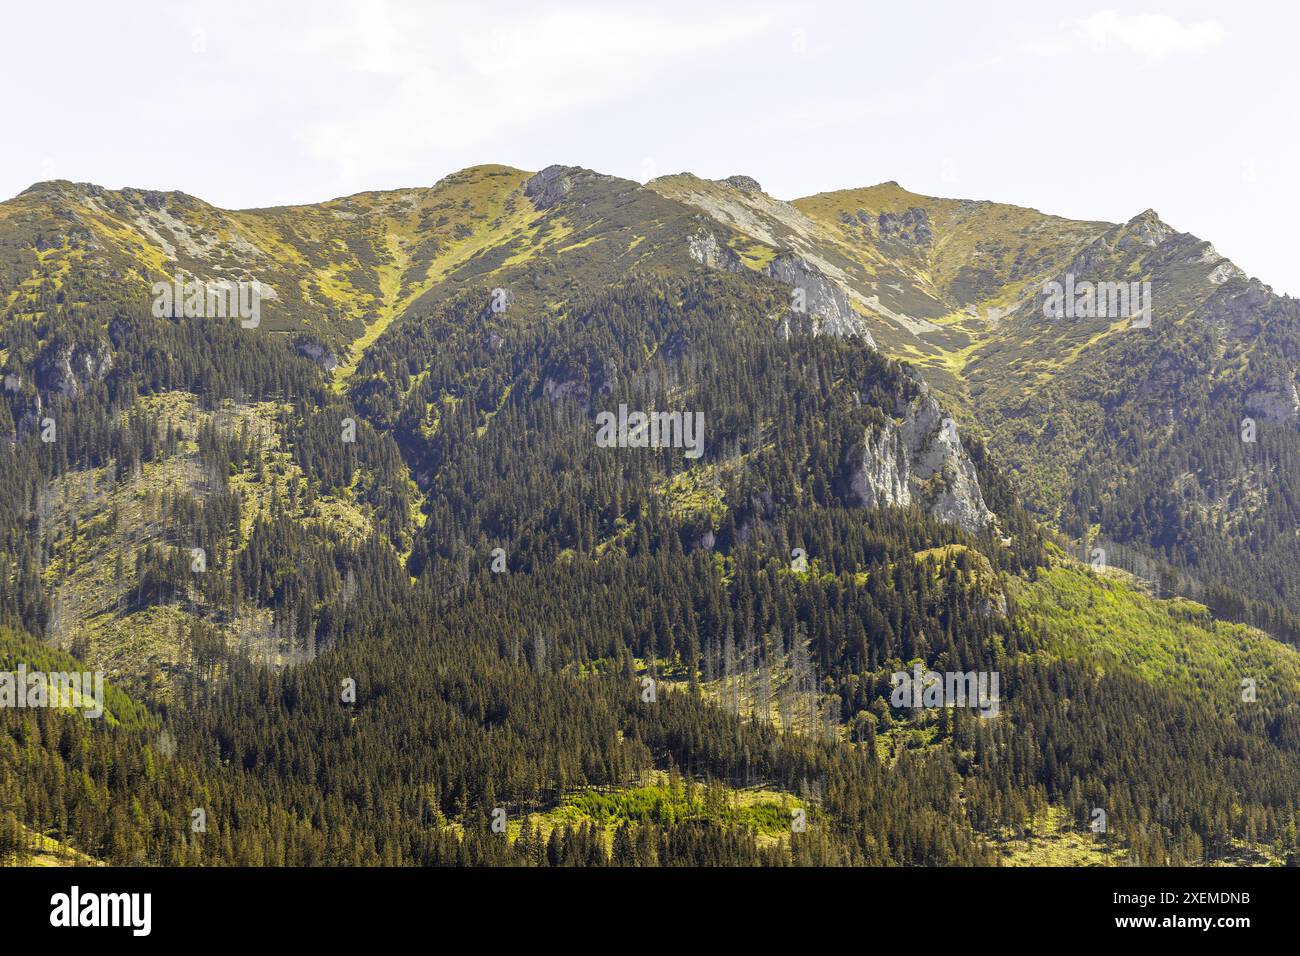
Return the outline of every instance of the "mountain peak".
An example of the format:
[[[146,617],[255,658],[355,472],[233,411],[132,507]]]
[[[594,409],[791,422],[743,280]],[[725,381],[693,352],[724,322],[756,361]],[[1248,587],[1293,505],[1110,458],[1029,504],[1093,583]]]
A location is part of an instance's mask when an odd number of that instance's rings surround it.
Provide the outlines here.
[[[115,190],[91,183],[62,180],[50,180],[35,183],[23,191],[19,196],[50,202],[69,201],[81,202],[91,198],[116,197],[129,203],[148,206],[155,209],[160,209],[172,203],[183,206],[209,205],[203,201],[187,193],[176,190],[158,190],[127,186]]]
[[[531,199],[540,211],[555,205],[575,188],[601,185],[612,188],[616,192],[625,192],[630,189],[640,189],[640,183],[597,172],[586,167],[552,164],[530,177],[524,184],[524,195]]]
[[[572,189],[574,176],[585,171],[580,167],[552,164],[539,171],[526,181],[524,195],[531,198],[539,209],[549,208],[558,202]]]
[[[44,198],[66,198],[71,195],[76,196],[95,195],[105,192],[104,188],[90,183],[79,183],[60,179],[35,182],[17,195],[21,197]]]
[[[1154,209],[1148,208],[1124,224],[1121,231],[1125,237],[1131,237],[1152,248],[1157,247],[1167,239],[1177,234],[1176,230],[1162,220]]]
[[[1148,208],[1130,219],[1126,225],[1132,226],[1139,223],[1164,224],[1156,210],[1152,208]]]
[[[720,181],[728,185],[743,192],[763,192],[762,188],[758,181],[751,177],[744,175],[732,175]]]

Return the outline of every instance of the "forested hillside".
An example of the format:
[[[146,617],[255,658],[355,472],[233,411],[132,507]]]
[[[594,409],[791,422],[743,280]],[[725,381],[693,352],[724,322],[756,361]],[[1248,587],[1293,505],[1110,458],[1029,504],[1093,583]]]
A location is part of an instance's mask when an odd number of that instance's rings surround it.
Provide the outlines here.
[[[636,184],[565,166],[530,174],[479,166],[426,190],[358,196],[313,207],[228,213],[186,198],[45,184],[0,207],[3,248],[0,433],[0,669],[104,671],[111,690],[102,721],[68,707],[0,708],[0,861],[28,861],[41,845],[111,864],[935,865],[1020,863],[1279,863],[1295,857],[1300,796],[1300,661],[1290,614],[1289,419],[1262,416],[1256,444],[1236,442],[1234,393],[1195,338],[1199,319],[1088,343],[1046,345],[1022,315],[1018,348],[1071,358],[1031,387],[1007,370],[978,375],[1012,336],[977,342],[939,314],[949,305],[990,301],[998,269],[974,277],[954,264],[1001,227],[1036,237],[996,258],[1022,283],[1067,267],[1076,241],[1124,246],[1124,232],[976,204],[905,216],[860,195],[864,216],[830,230],[826,198],[778,205],[747,179]],[[267,322],[156,314],[149,284],[174,271],[271,285]],[[899,703],[896,673],[996,675],[980,706]],[[677,414],[676,441],[600,440],[603,414]],[[924,284],[934,339],[888,320],[879,288]],[[1269,298],[1248,315],[1288,355],[1292,304]],[[1266,351],[1239,343],[1212,354],[1244,389]],[[1187,309],[1245,308],[1235,278]],[[1065,425],[1089,387],[1106,414]],[[1155,428],[1145,416],[1160,401],[1177,401],[1179,418]],[[1252,453],[1270,464],[1256,487],[1241,483]],[[1115,570],[1137,546],[1149,575]],[[1110,537],[1112,561],[1090,562],[1088,549]],[[1173,568],[1198,577],[1200,604]],[[1055,228],[1051,255],[1029,248]]]

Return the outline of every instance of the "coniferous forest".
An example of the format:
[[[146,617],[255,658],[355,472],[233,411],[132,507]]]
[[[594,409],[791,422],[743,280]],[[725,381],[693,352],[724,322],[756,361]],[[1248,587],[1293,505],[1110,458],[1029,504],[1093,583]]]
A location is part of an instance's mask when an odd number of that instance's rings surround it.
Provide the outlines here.
[[[814,333],[790,319],[788,289],[771,279],[700,271],[690,276],[648,273],[578,296],[563,317],[525,321],[491,308],[492,288],[473,285],[402,320],[369,350],[345,389],[289,337],[201,319],[157,318],[105,285],[6,324],[3,467],[2,669],[110,670],[104,720],[53,707],[0,710],[0,858],[21,864],[40,854],[119,865],[482,865],[575,866],[996,865],[1043,832],[1074,835],[1098,861],[1190,864],[1294,859],[1300,788],[1300,725],[1289,631],[1256,631],[1071,560],[1066,536],[1026,509],[998,456],[971,434],[904,501],[866,502],[863,487],[905,422],[915,469],[950,425],[920,375],[861,338]],[[1193,629],[1206,646],[1170,653],[1169,676],[1085,641],[1037,605],[1049,582],[1080,597],[1080,619],[1127,627],[1108,602],[1115,588],[1160,627]],[[697,461],[672,448],[600,448],[593,440],[597,411],[619,407],[702,411],[708,438]],[[918,666],[941,673],[997,673],[995,709],[898,706],[892,676]],[[1220,647],[1233,641],[1269,670],[1249,704],[1222,682]],[[968,474],[984,509],[954,521],[942,508]],[[57,440],[42,441],[41,419],[57,423]]]

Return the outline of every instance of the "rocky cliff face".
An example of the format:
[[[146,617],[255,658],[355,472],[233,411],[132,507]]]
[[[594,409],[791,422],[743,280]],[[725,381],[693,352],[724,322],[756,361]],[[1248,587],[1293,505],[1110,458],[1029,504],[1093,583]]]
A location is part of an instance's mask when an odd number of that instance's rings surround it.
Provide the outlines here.
[[[550,402],[574,401],[588,414],[592,413],[595,399],[612,394],[618,382],[619,370],[617,362],[611,358],[601,360],[593,357],[588,367],[576,365],[563,364],[547,369],[542,382],[542,393]]]
[[[333,371],[338,365],[338,358],[337,354],[318,341],[308,336],[299,336],[295,342],[295,347],[300,354],[328,370]]]
[[[687,239],[690,257],[708,268],[738,273],[743,269],[739,256],[732,250],[720,242],[714,234],[706,230],[701,230]]]
[[[1275,375],[1247,394],[1244,401],[1247,411],[1267,421],[1274,422],[1286,422],[1295,419],[1300,413],[1300,392],[1295,383],[1289,376]]]
[[[43,350],[36,362],[36,382],[39,389],[48,392],[57,392],[64,395],[79,395],[90,382],[103,379],[113,367],[113,357],[110,349],[102,343],[94,347],[60,343],[49,345]]]
[[[577,168],[555,164],[547,167],[530,178],[525,185],[524,194],[533,200],[536,207],[540,210],[548,209],[561,201],[572,189],[575,175],[582,171]]]
[[[839,286],[800,257],[788,253],[776,256],[766,269],[768,275],[792,288],[795,303],[783,323],[782,334],[787,337],[798,330],[841,337],[858,337],[874,348],[875,344],[864,319],[850,307],[847,297]]]
[[[764,269],[765,275],[791,287],[791,309],[783,316],[779,332],[787,340],[793,334],[829,335],[837,337],[857,337],[872,347],[876,346],[864,318],[853,310],[843,290],[816,267],[797,255],[786,253],[776,256]],[[709,231],[703,229],[688,238],[689,253],[693,259],[708,268],[737,273],[745,271],[740,257]]]
[[[918,395],[882,427],[866,429],[861,443],[850,448],[845,463],[849,492],[865,507],[906,506],[915,502],[936,519],[954,523],[974,534],[990,527],[995,518],[985,504],[974,465],[962,448],[956,426],[923,385]]]

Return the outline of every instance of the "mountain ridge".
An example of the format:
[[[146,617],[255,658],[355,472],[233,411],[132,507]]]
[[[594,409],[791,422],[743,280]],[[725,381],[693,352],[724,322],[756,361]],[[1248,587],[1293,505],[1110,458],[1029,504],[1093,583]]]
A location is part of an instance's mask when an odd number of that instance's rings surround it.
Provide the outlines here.
[[[74,316],[92,299],[117,302],[118,311],[137,308],[149,282],[175,276],[254,279],[268,290],[264,331],[289,334],[299,352],[326,367],[336,388],[374,410],[377,391],[394,407],[412,399],[408,385],[394,389],[393,363],[379,354],[477,285],[502,300],[501,334],[521,323],[560,324],[585,294],[612,288],[630,275],[683,276],[716,270],[778,282],[796,299],[779,323],[784,335],[800,329],[854,337],[916,367],[965,433],[986,439],[1036,511],[1081,539],[1094,533],[1139,543],[1111,520],[1074,515],[1123,498],[1124,490],[1096,493],[1096,481],[1128,481],[1145,468],[1085,454],[1114,425],[1116,401],[1149,420],[1170,419],[1177,396],[1161,389],[1169,360],[1142,348],[1129,315],[1053,321],[1042,304],[1048,286],[1131,286],[1156,318],[1150,341],[1174,343],[1205,334],[1215,343],[1196,360],[1199,389],[1216,389],[1246,416],[1259,409],[1267,426],[1292,421],[1300,362],[1288,341],[1267,353],[1260,346],[1256,314],[1290,315],[1294,302],[1246,275],[1205,241],[1167,225],[1149,208],[1123,223],[1076,221],[1005,203],[922,196],[892,181],[783,201],[769,196],[755,178],[738,173],[715,181],[680,172],[640,184],[576,166],[554,165],[537,172],[484,163],[444,176],[431,186],[359,193],[315,204],[226,211],[180,192],[104,188],[58,181],[36,184],[0,208],[0,326],[17,317],[39,318],[51,304]],[[60,389],[77,388],[80,363],[108,374],[101,349],[37,356],[36,368],[62,368]],[[1170,545],[1168,531],[1156,529],[1144,540],[1153,560],[1187,564],[1186,545]],[[1207,500],[1233,493],[1235,477],[1200,475],[1195,482]],[[1096,379],[1118,374],[1131,380],[1126,392],[1098,400]],[[1177,503],[1178,522],[1205,522],[1218,506]],[[16,388],[33,377],[11,348],[4,355]],[[1160,426],[1161,455],[1172,453],[1189,436]],[[1190,487],[1183,477],[1161,476],[1170,487]]]

